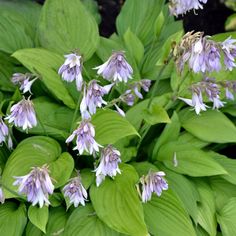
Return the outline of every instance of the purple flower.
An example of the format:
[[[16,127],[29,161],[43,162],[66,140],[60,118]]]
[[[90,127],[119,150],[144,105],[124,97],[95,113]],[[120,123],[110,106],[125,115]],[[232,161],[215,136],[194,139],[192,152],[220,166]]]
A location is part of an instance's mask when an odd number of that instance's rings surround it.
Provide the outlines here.
[[[96,80],[93,80],[89,82],[87,91],[87,93],[85,88],[84,90],[84,96],[82,100],[80,108],[81,112],[82,113],[87,110],[87,107],[90,114],[94,114],[96,113],[96,109],[97,107],[101,108],[103,103],[104,104],[106,105],[107,104],[106,100],[105,102],[102,97],[106,94],[108,94],[111,88],[114,84],[111,84],[104,86],[103,87],[98,84]]]
[[[236,55],[236,47],[235,43],[236,41],[235,39],[231,39],[231,37],[229,37],[223,42],[221,44],[224,55],[224,62],[226,69],[230,70],[230,71],[235,67],[236,67],[235,61]]]
[[[14,73],[12,77],[12,80],[13,84],[18,85],[20,85],[20,90],[21,90],[23,94],[27,92],[30,92],[31,94],[31,87],[33,83],[34,83],[37,78],[32,79],[34,80],[30,80],[31,78],[31,74],[25,73],[27,74],[18,73]]]
[[[206,111],[208,106],[203,103],[202,94],[201,90],[199,89],[193,89],[196,91],[193,91],[192,95],[192,99],[188,99],[179,97],[179,99],[183,101],[190,106],[194,107],[196,114],[198,114],[202,111],[200,110]]]
[[[82,155],[84,151],[88,152],[88,153],[92,154],[99,151],[99,147],[102,147],[95,141],[94,136],[95,138],[95,131],[94,127],[90,122],[89,120],[82,120],[80,123],[79,127],[67,138],[66,143],[68,143],[72,141],[75,137],[76,135],[76,145],[73,150],[78,150],[80,155]]]
[[[3,191],[2,187],[0,187],[0,203],[3,204],[4,204],[5,200],[4,192]]]
[[[121,94],[121,100],[127,104],[128,106],[132,106],[134,105],[135,97],[131,90],[127,90],[122,96]]]
[[[157,196],[161,196],[163,190],[167,190],[168,189],[168,185],[166,181],[163,177],[164,175],[165,177],[165,173],[161,171],[157,172],[155,172],[149,171],[148,175],[144,176],[141,177],[140,180],[142,190],[141,199],[142,197],[142,202],[146,203],[147,201],[151,200],[152,195],[153,191]]]
[[[230,91],[228,87],[226,87],[225,90],[225,97],[230,100],[234,100],[234,96],[231,91]]]
[[[29,128],[31,128],[37,125],[37,123],[35,111],[33,106],[33,102],[28,98],[27,101],[23,96],[23,99],[19,102],[16,104],[12,106],[10,110],[11,114],[6,117],[5,119],[7,119],[9,123],[15,123],[13,124],[17,127],[22,127],[24,131],[25,130]]]
[[[132,68],[125,59],[124,53],[122,52],[114,52],[108,60],[103,64],[93,69],[98,69],[97,74],[102,75],[104,79],[114,82],[120,82],[124,81],[126,84],[129,78],[130,79],[132,78],[133,70]]]
[[[81,91],[82,89],[83,82],[82,73],[82,58],[81,56],[76,54],[77,53],[73,53],[71,54],[65,55],[66,60],[65,61],[63,65],[59,68],[58,72],[62,77],[62,79],[68,82],[73,82],[75,79],[76,81],[76,86],[78,91]]]
[[[9,149],[12,149],[13,145],[11,137],[9,133],[9,129],[0,116],[0,144],[4,142],[6,143]]]
[[[99,186],[105,178],[105,176],[115,177],[117,173],[121,174],[118,164],[121,162],[120,156],[120,152],[116,149],[110,145],[107,146],[107,147],[102,150],[100,162],[99,166],[95,169],[96,173],[96,185]]]
[[[17,180],[12,184],[15,185],[19,185],[19,186],[18,190],[19,194],[26,194],[27,198],[27,199],[30,203],[31,201],[33,206],[39,203],[40,208],[42,208],[44,204],[49,205],[50,203],[48,199],[49,195],[53,193],[54,187],[54,186],[50,177],[48,167],[45,165],[41,167],[33,167],[29,174],[28,174],[24,176],[14,177]]]
[[[137,82],[133,85],[133,89],[134,93],[138,98],[143,99],[143,96],[139,90],[140,90],[141,87],[145,92],[148,92],[151,85],[151,80],[145,79],[143,80],[142,80],[138,82]]]
[[[71,179],[69,183],[63,188],[64,196],[69,198],[71,204],[74,204],[75,207],[78,207],[79,203],[80,204],[84,206],[85,206],[85,202],[87,198],[87,192],[83,186],[81,182],[81,180],[80,176],[78,176],[76,177]]]
[[[114,105],[118,113],[123,117],[125,117],[126,116],[124,111],[115,104]]]
[[[194,10],[203,9],[203,7],[201,3],[205,3],[208,1],[206,0],[170,0],[169,7],[170,12],[171,14],[176,16],[185,14],[187,12],[193,9]]]

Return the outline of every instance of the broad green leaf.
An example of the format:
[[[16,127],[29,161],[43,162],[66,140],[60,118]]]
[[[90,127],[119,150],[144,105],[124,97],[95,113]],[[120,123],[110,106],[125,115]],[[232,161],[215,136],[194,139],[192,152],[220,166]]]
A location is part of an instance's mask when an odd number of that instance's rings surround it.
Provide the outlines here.
[[[2,146],[1,148],[0,146],[0,176],[3,169],[4,169],[5,163],[6,163],[8,158],[10,154],[10,151],[8,150],[6,146]]]
[[[158,153],[157,160],[162,161],[166,167],[178,173],[184,174],[197,177],[200,176],[210,176],[214,175],[227,174],[226,170],[216,161],[207,153],[189,144],[177,142],[173,141],[175,142],[170,142],[166,144],[161,147]],[[175,158],[177,160],[174,160],[174,156]]]
[[[217,216],[217,221],[219,222],[222,233],[223,236],[229,236],[236,235],[236,227],[235,223],[236,219],[236,197],[234,197],[229,200],[226,205],[222,208]]]
[[[82,0],[82,2],[86,8],[95,19],[98,24],[102,23],[101,22],[101,15],[99,13],[99,7],[97,2],[93,0]]]
[[[81,181],[85,189],[88,189],[92,183],[94,179],[94,173],[90,170],[92,169],[83,169],[80,171]]]
[[[5,33],[0,34],[0,50],[10,54],[14,52],[19,49],[26,48],[30,48],[34,46],[32,39],[29,34],[29,29],[27,26],[27,22],[25,22],[24,18],[20,17],[21,16],[16,14],[9,12],[11,11],[5,11],[0,9],[0,31]]]
[[[236,197],[236,189],[235,185],[228,182],[220,177],[216,176],[210,178],[210,184],[213,191],[215,197],[216,207],[217,211],[220,211],[228,202],[232,197]]]
[[[26,209],[25,205],[23,204],[18,205],[17,203],[9,202],[4,203],[6,204],[0,205],[0,228],[1,236],[22,236],[25,227],[27,222]]]
[[[147,175],[150,170],[153,171],[158,171],[158,168],[154,165],[149,162],[145,161],[146,162],[133,162],[131,163],[134,167],[136,170],[139,176],[140,177],[144,175]]]
[[[34,224],[37,227],[42,231],[45,233],[46,233],[46,225],[48,221],[48,219],[49,211],[47,206],[43,206],[42,208],[36,207],[38,206],[33,206],[31,205],[28,210],[28,215],[29,219],[33,225]]]
[[[165,127],[154,146],[153,152],[152,155],[154,160],[157,156],[158,151],[161,146],[166,143],[170,141],[173,141],[177,139],[179,135],[180,129],[181,128],[180,125],[179,119],[177,114],[174,112],[173,116],[171,118],[171,122],[165,126]]]
[[[113,229],[119,232],[130,235],[137,236],[144,236],[148,234],[144,220],[142,205],[141,205],[135,185],[138,181],[138,177],[137,173],[133,167],[124,163],[123,165],[120,165],[122,174],[118,174],[114,179],[106,178],[104,182],[98,187],[95,186],[95,184],[91,186],[90,191],[90,195],[92,203],[98,217],[106,224]]]
[[[134,58],[136,62],[137,65],[139,65],[144,55],[144,47],[142,43],[136,35],[129,29],[128,29],[124,35],[124,40],[126,47],[130,53]]]
[[[115,231],[110,228],[104,223],[99,219],[90,203],[85,205],[87,206],[83,207],[79,207],[74,210],[70,216],[66,224],[65,229],[63,236],[113,236],[117,236],[121,235],[121,234]]]
[[[156,19],[161,11],[163,6],[164,2],[163,0],[157,1],[153,0],[145,1],[141,1],[127,0],[122,8],[121,12],[117,18],[116,25],[119,35],[124,35],[128,28],[137,36],[138,36],[143,43],[145,45],[146,45],[152,40],[154,33],[154,26]]]
[[[75,104],[73,99],[66,88],[57,72],[60,66],[63,62],[62,56],[44,49],[36,48],[32,49],[23,49],[16,52],[12,55],[19,61],[32,72],[38,74],[42,77],[41,80],[54,96],[62,101],[66,105],[71,108],[75,108]]]
[[[236,142],[236,128],[234,124],[222,113],[219,111],[211,110],[201,113],[201,115],[196,115],[195,112],[188,110],[190,109],[185,109],[179,113],[180,120],[183,127],[185,129],[190,133],[202,140],[207,142],[222,143],[227,143]]]
[[[200,197],[197,189],[196,188],[195,184],[183,175],[181,175],[167,169],[162,168],[162,169],[166,174],[166,178],[168,181],[169,188],[175,192],[176,194],[180,199],[189,215],[191,216],[195,223],[197,222],[197,218],[198,212],[197,203],[200,199]]]
[[[151,201],[147,202],[148,203],[143,204],[145,217],[145,221],[147,224],[149,232],[153,235],[170,236],[175,236],[179,235],[184,236],[194,236],[196,235],[191,221],[188,215],[182,206],[182,204],[175,195],[174,193],[169,190],[162,193],[161,198],[153,195]]]
[[[41,14],[38,33],[40,42],[43,47],[61,54],[69,53],[72,50],[79,49],[80,53],[84,56],[86,60],[90,58],[95,51],[99,42],[99,36],[97,24],[94,18],[89,12],[83,5],[80,0],[70,0],[69,5],[67,0],[47,0],[44,5]]]
[[[61,150],[60,146],[56,141],[51,138],[43,136],[35,136],[26,139],[22,141],[12,153],[8,159],[2,175],[2,180],[3,184],[14,191],[17,191],[18,186],[13,186],[13,182],[15,181],[14,176],[22,176],[27,174],[31,171],[31,167],[41,166],[45,164],[49,164],[50,174],[55,181],[55,186],[58,187],[64,184],[69,178],[74,166],[73,163],[73,158],[67,153],[61,154]],[[5,190],[6,198],[16,197],[11,193],[9,191]]]
[[[226,170],[228,174],[226,175],[222,175],[221,177],[233,184],[236,184],[236,160],[234,159],[227,158],[226,156],[222,155],[219,154],[214,152],[210,152],[210,153],[215,160]]]
[[[25,236],[33,236],[31,235],[36,236],[42,236],[44,235],[42,231],[40,230],[29,221],[28,221],[27,225],[25,229]]]
[[[28,133],[32,134],[41,135],[47,135],[59,140],[64,141],[69,135],[71,125],[74,111],[72,110],[67,107],[54,103],[50,100],[45,97],[38,97],[40,98],[33,99],[34,106],[38,120],[38,124],[35,128],[29,129]]]
[[[149,99],[143,100],[145,101],[140,102],[131,108],[127,111],[126,116],[130,123],[137,129],[139,129],[141,124],[143,120],[143,113],[142,115],[143,110],[147,109],[148,103],[149,103]],[[156,96],[153,100],[153,103],[160,104],[158,105],[163,107],[169,102],[170,96],[170,94],[164,94],[164,95],[157,97]]]
[[[154,125],[160,123],[169,123],[171,122],[169,117],[165,109],[156,103],[152,103],[152,104],[150,108],[151,109],[147,109],[143,110],[143,117],[146,122],[151,125]]]
[[[197,189],[200,195],[200,202],[198,205],[198,217],[197,221],[203,228],[205,230],[210,234],[208,235],[216,235],[216,229],[217,225],[216,221],[216,217],[215,212],[216,214],[215,203],[215,198],[213,193],[209,185],[204,180],[196,179],[195,183],[197,187]]]
[[[96,140],[99,144],[103,145],[108,144],[113,144],[119,140],[125,137],[132,135],[139,135],[135,129],[129,122],[128,120],[120,115],[116,112],[111,110],[99,110],[92,118],[92,123],[95,127],[96,135]]]

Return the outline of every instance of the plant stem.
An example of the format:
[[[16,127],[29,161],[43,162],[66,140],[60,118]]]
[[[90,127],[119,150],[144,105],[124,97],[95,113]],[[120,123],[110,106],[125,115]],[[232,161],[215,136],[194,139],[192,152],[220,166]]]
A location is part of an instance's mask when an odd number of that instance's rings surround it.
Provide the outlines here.
[[[70,130],[70,135],[72,133],[74,125],[77,115],[80,105],[82,98],[83,94],[81,91],[80,96],[77,103],[73,116],[71,125]]]

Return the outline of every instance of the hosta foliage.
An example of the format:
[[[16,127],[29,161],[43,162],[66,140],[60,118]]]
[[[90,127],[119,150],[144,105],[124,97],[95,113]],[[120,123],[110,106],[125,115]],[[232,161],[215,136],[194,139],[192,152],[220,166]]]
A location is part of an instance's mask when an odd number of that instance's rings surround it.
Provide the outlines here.
[[[182,21],[176,21],[169,15],[168,6],[163,0],[126,0],[116,21],[116,32],[109,39],[99,35],[98,28],[100,17],[97,4],[92,0],[46,0],[42,7],[34,1],[14,1],[0,0],[0,100],[1,116],[9,114],[11,105],[21,99],[20,91],[10,80],[13,73],[30,72],[39,77],[32,87],[32,99],[37,116],[38,125],[24,133],[21,128],[11,127],[14,149],[10,151],[4,143],[0,148],[0,186],[3,190],[6,201],[0,207],[0,236],[40,236],[44,235],[83,236],[117,236],[121,235],[142,236],[152,235],[157,236],[214,236],[218,235],[229,236],[236,235],[236,162],[226,150],[231,147],[234,151],[236,140],[236,115],[234,102],[227,104],[221,111],[209,110],[198,116],[191,110],[178,100],[177,96],[188,94],[188,87],[194,80],[198,81],[199,77],[185,71],[186,80],[182,81],[172,61],[167,61],[171,48],[183,35]],[[93,68],[105,62],[113,51],[122,50],[134,71],[133,78],[130,83],[144,79],[151,79],[153,85],[142,101],[135,100],[135,104],[131,108],[125,105],[121,108],[126,112],[125,118],[113,110],[113,105],[100,109],[92,116],[91,121],[95,129],[95,140],[101,145],[113,144],[121,153],[120,172],[114,178],[106,177],[100,186],[96,186],[94,168],[97,164],[92,155],[78,156],[73,149],[75,142],[66,145],[65,141],[81,120],[78,110],[82,92],[77,91],[74,84],[69,84],[62,80],[57,71],[64,61],[63,55],[68,54],[77,48],[83,57],[84,66],[83,77],[87,83],[92,79],[101,80],[101,84],[107,84],[96,73]],[[33,167],[39,167],[47,164],[55,188],[54,193],[49,197],[50,205],[41,207],[31,205],[23,195],[17,194],[18,186],[13,185],[16,176],[27,175]],[[138,179],[150,171],[165,171],[169,187],[159,198],[154,194],[149,202],[143,204],[137,190]],[[76,176],[76,169],[80,169],[81,180],[89,196],[84,206],[75,207],[63,195],[63,188],[70,179]],[[114,87],[110,94],[105,97],[106,101],[115,99],[126,91],[127,86],[123,84]],[[222,71],[220,78],[235,79],[235,71],[229,72]],[[224,40],[229,34],[213,36],[218,40]]]

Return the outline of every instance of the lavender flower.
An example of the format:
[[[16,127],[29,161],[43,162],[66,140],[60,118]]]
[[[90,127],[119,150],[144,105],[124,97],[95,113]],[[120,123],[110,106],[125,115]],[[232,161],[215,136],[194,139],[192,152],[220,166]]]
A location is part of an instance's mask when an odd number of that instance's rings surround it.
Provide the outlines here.
[[[31,201],[33,206],[39,203],[40,208],[42,208],[44,204],[49,205],[50,203],[48,199],[49,195],[53,193],[54,187],[54,186],[50,177],[48,167],[45,165],[41,167],[33,167],[29,174],[28,174],[24,176],[14,177],[17,180],[12,184],[15,185],[19,185],[18,193],[22,194],[26,194],[27,198],[27,199],[30,203]]]
[[[84,90],[84,95],[83,100],[82,100],[80,109],[82,113],[87,110],[87,107],[90,114],[95,114],[96,112],[96,107],[97,107],[101,108],[103,103],[104,104],[106,105],[108,103],[101,98],[106,94],[108,94],[113,84],[111,84],[104,86],[103,87],[98,84],[96,80],[91,80],[88,86],[87,93],[85,89]]]
[[[225,90],[225,97],[229,100],[234,100],[234,96],[231,91],[230,91],[228,87],[226,87]]]
[[[171,14],[176,16],[185,14],[187,12],[193,9],[194,10],[203,9],[203,7],[201,3],[205,3],[204,4],[208,1],[206,0],[170,0],[169,7],[169,9]]]
[[[115,104],[114,105],[117,111],[121,116],[125,117],[125,112]]]
[[[121,174],[118,164],[119,163],[121,162],[120,156],[120,152],[116,149],[110,145],[107,146],[107,147],[102,150],[100,162],[99,166],[95,169],[96,173],[96,185],[99,186],[105,178],[105,176],[115,177],[117,173]]]
[[[133,90],[135,94],[138,98],[143,99],[143,96],[139,91],[141,87],[145,92],[148,92],[151,85],[151,80],[145,79],[143,80],[142,80],[138,82],[136,82],[133,86]]]
[[[0,203],[3,204],[4,204],[5,200],[4,192],[3,191],[2,187],[0,187]]]
[[[76,54],[77,53],[74,53],[66,55],[65,56],[66,59],[63,65],[59,68],[58,73],[61,74],[63,80],[67,81],[68,82],[73,82],[75,79],[76,81],[76,86],[78,91],[81,91],[82,89],[83,82],[82,73],[82,58],[81,56]]]
[[[85,202],[87,198],[87,192],[83,186],[81,182],[81,180],[80,176],[78,176],[76,177],[71,179],[69,183],[63,188],[64,196],[69,198],[71,204],[74,204],[75,207],[78,207],[79,203],[80,204],[84,206],[85,206]]]
[[[236,41],[235,39],[231,39],[231,37],[229,37],[223,42],[221,44],[224,55],[224,62],[226,69],[227,69],[231,71],[234,67],[236,67],[235,61],[236,55],[236,44],[235,46]]]
[[[131,90],[127,90],[121,97],[121,100],[127,104],[128,106],[132,106],[134,105],[135,97]]]
[[[130,79],[132,78],[133,70],[132,68],[125,59],[124,53],[122,52],[114,52],[108,60],[103,64],[93,69],[97,69],[98,70],[97,72],[98,74],[103,76],[103,78],[109,81],[116,82],[120,82],[124,81],[126,84],[129,78]]]
[[[19,102],[16,104],[12,106],[10,110],[11,114],[4,119],[7,119],[9,123],[15,123],[13,124],[17,127],[22,127],[24,131],[25,130],[29,128],[31,128],[37,125],[37,123],[35,111],[33,106],[33,102],[28,98],[27,101],[23,96],[23,99]]]
[[[30,80],[31,78],[31,74],[25,73],[27,74],[18,73],[14,73],[12,79],[13,84],[18,85],[20,85],[20,90],[21,90],[23,94],[27,92],[30,92],[31,94],[31,87],[33,83],[34,83],[37,78],[32,79],[34,80]]]
[[[206,109],[208,106],[203,103],[202,94],[201,90],[199,89],[194,89],[193,93],[192,94],[192,99],[188,99],[180,97],[178,98],[188,104],[190,106],[194,107],[196,114],[198,114],[202,111],[200,110],[206,111]]]
[[[0,116],[0,143],[1,145],[4,141],[6,143],[9,149],[12,149],[13,145],[13,144],[9,131],[9,129]]]
[[[68,143],[72,141],[75,137],[76,135],[76,145],[73,150],[78,150],[80,155],[82,155],[84,151],[88,152],[88,153],[92,154],[99,151],[99,147],[102,147],[95,141],[94,136],[95,138],[95,131],[94,127],[90,122],[89,120],[82,120],[80,123],[79,127],[67,138],[66,143]]]
[[[165,177],[165,173],[161,171],[157,172],[155,172],[149,171],[148,175],[144,176],[143,175],[140,179],[140,182],[142,186],[142,195],[141,193],[142,202],[146,203],[147,201],[151,200],[152,195],[153,191],[157,196],[161,196],[163,190],[167,190],[168,189],[168,185],[166,181],[163,177],[164,175]]]

